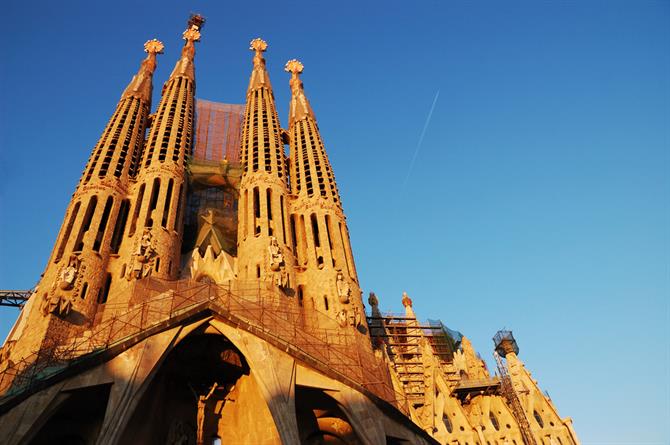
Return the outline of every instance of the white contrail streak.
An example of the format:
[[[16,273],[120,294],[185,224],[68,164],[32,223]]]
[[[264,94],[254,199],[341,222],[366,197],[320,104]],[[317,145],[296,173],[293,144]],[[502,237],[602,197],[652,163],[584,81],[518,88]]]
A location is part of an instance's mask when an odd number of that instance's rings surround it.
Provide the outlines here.
[[[404,178],[402,189],[404,190],[406,184],[408,180],[412,170],[422,144],[424,137],[428,127],[439,96],[440,90],[438,89],[435,96],[421,133],[415,151],[411,160],[409,166],[405,179]]]

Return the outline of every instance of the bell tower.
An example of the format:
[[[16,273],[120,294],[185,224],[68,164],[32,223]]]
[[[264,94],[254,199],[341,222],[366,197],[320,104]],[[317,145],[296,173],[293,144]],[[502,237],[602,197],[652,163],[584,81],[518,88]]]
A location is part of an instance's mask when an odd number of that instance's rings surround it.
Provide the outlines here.
[[[348,230],[333,172],[318,128],[314,113],[306,96],[300,76],[304,68],[302,63],[296,60],[290,60],[284,69],[291,74],[290,84],[292,95],[289,112],[290,170],[292,197],[290,205],[290,217],[293,249],[296,253],[298,296],[304,303],[328,314],[337,319],[341,326],[351,325],[358,326],[365,323],[364,311],[359,284],[350,245]]]
[[[285,290],[293,286],[293,270],[295,262],[290,240],[291,234],[288,224],[287,202],[288,198],[287,161],[272,88],[266,68],[266,63],[262,53],[267,49],[267,43],[259,38],[252,40],[250,48],[254,52],[253,68],[247,92],[246,107],[242,135],[240,157],[243,171],[240,188],[238,231],[238,275],[241,280],[266,280]]]
[[[131,182],[130,178],[142,146],[151,105],[152,77],[156,67],[156,55],[162,53],[163,44],[157,40],[150,40],[143,45],[147,55],[121,97],[112,116],[93,150],[68,207],[52,253],[43,275],[19,320],[9,337],[17,338],[25,326],[30,326],[30,335],[23,336],[14,349],[17,355],[22,356],[40,348],[48,331],[50,341],[57,343],[77,333],[77,328],[91,323],[99,304],[105,302],[109,292],[111,263],[118,253],[123,239],[123,234],[130,204],[127,195]]]
[[[186,157],[191,153],[193,141],[195,82],[195,42],[200,41],[200,31],[205,19],[195,14],[190,18],[187,29],[183,33],[184,45],[181,52],[181,56],[163,87],[161,98],[151,125],[149,135],[137,167],[136,181],[132,191],[134,206],[129,218],[126,248],[121,254],[122,268],[119,273],[125,278],[119,280],[118,288],[123,288],[128,282],[151,275],[165,279],[175,279],[179,271],[186,188]]]

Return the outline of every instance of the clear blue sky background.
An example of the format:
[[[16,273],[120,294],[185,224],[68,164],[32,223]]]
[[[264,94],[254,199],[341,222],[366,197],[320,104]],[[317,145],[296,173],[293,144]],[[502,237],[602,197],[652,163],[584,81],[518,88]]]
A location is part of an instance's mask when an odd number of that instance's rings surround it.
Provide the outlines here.
[[[197,52],[197,95],[211,100],[242,104],[252,61],[247,42],[260,35],[270,43],[267,59],[282,122],[286,123],[289,88],[283,65],[290,58],[300,58],[306,66],[303,81],[316,112],[344,202],[363,289],[376,291],[384,307],[399,312],[401,291],[408,291],[421,318],[437,318],[468,335],[491,366],[492,335],[502,326],[513,329],[521,348],[520,355],[565,416],[571,416],[584,444],[668,444],[670,361],[669,327],[670,201],[670,2],[612,1],[563,2],[252,2],[121,1],[113,2],[3,2],[0,74],[0,288],[29,288],[35,284],[51,250],[67,204],[91,150],[143,54],[142,43],[156,36],[167,45],[156,75],[156,95],[178,57],[187,12],[200,11],[208,18]],[[17,315],[16,309],[0,308],[0,333],[6,333]],[[417,153],[418,143],[438,89],[440,94]]]

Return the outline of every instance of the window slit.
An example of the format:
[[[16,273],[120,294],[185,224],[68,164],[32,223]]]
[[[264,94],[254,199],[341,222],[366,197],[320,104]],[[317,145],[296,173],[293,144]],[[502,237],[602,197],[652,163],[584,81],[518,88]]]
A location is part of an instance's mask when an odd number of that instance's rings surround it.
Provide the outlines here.
[[[81,204],[81,202],[77,202],[73,209],[64,233],[59,246],[55,260],[56,263],[59,262],[62,257],[69,238]]]
[[[113,254],[118,254],[120,246],[123,239],[123,234],[127,222],[128,212],[129,214],[130,201],[126,199],[122,201],[119,209],[114,230],[112,237],[111,244],[111,250]]]
[[[180,184],[177,201],[177,206],[175,212],[176,212],[174,222],[173,230],[177,231],[181,230],[183,210],[182,211],[183,191],[183,184]]]
[[[136,224],[141,208],[143,202],[143,198],[145,189],[145,184],[142,184],[140,187],[137,198],[135,202],[135,207],[133,213],[130,230],[129,232],[129,236],[133,236],[135,232],[136,228]]]
[[[93,196],[90,200],[79,231],[76,242],[75,241],[74,251],[79,251],[83,250],[84,244],[83,239],[85,235],[89,230],[93,214],[95,210],[97,203],[97,196]]]
[[[174,180],[170,179],[168,183],[164,207],[163,212],[162,221],[161,223],[162,227],[167,228],[167,224],[169,216],[171,200],[172,200],[172,193]]]
[[[98,298],[98,303],[99,303],[103,304],[107,302],[111,285],[112,279],[111,273],[107,273],[106,276],[103,286],[99,291]]]
[[[106,227],[113,204],[113,199],[110,195],[106,201],[102,216],[100,221],[94,242],[93,247],[93,251],[99,252],[106,231]]]
[[[144,227],[153,227],[153,221],[152,214],[156,207],[158,199],[158,195],[160,190],[160,178],[155,178],[153,182],[152,192],[151,195],[145,219]]]
[[[282,241],[284,244],[288,244],[287,241],[285,224],[285,220],[284,203],[283,195],[280,195],[280,203],[281,219],[280,224],[281,222],[282,232]]]

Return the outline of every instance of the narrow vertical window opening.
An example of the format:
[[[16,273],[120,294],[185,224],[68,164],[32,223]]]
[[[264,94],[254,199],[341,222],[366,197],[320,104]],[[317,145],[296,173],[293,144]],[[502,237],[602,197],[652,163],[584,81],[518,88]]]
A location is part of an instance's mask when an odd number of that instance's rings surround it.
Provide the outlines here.
[[[129,236],[133,236],[135,232],[136,228],[137,219],[138,219],[141,208],[143,202],[143,198],[145,190],[145,184],[142,184],[140,187],[137,198],[135,202],[135,206],[131,223],[129,234]]]
[[[166,195],[161,224],[162,227],[167,228],[168,218],[169,218],[170,208],[172,197],[172,193],[174,181],[173,179],[169,179]]]
[[[111,250],[113,254],[118,254],[123,238],[123,234],[127,220],[130,205],[130,201],[126,199],[121,202],[114,229],[111,242]]]
[[[98,298],[98,303],[103,304],[107,302],[111,285],[112,279],[111,273],[107,273],[106,276],[103,286],[99,291]]]
[[[83,301],[85,299],[87,292],[88,288],[88,284],[89,283],[85,282],[82,287],[81,294],[80,292],[80,297]]]
[[[97,196],[93,196],[90,200],[81,225],[75,244],[74,251],[82,251],[84,246],[84,242],[83,240],[85,235],[89,230],[93,214],[97,205]]]
[[[81,202],[77,202],[74,207],[68,222],[64,233],[59,246],[55,260],[56,263],[60,261],[63,255],[66,246],[72,231],[72,229],[80,208]]]
[[[284,202],[283,195],[280,195],[280,203],[281,219],[280,224],[281,222],[282,234],[282,240],[283,244],[288,244],[286,234],[286,227],[284,206]]]
[[[254,235],[256,236],[260,235],[261,228],[258,220],[260,219],[260,203],[259,188],[255,187],[253,190],[253,199],[254,221]]]
[[[176,212],[174,221],[173,230],[181,233],[182,225],[182,221],[183,211],[182,207],[183,197],[183,189],[184,185],[180,183],[177,200],[177,205],[175,211]]]
[[[145,227],[153,227],[153,212],[156,208],[158,199],[158,195],[160,190],[160,178],[154,178],[153,185],[151,195],[145,219]]]
[[[93,251],[99,252],[106,231],[106,227],[113,204],[113,199],[110,195],[107,200],[104,207],[103,212],[98,228],[94,242],[93,247]]]

